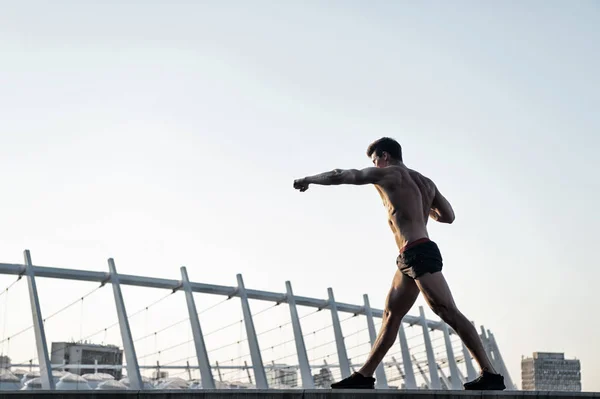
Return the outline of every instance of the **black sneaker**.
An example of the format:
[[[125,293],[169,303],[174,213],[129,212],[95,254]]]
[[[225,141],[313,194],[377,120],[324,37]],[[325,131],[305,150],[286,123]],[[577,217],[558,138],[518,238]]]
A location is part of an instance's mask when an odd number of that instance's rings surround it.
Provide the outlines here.
[[[371,377],[366,377],[356,372],[351,375],[351,376],[336,383],[331,384],[331,389],[374,389],[375,378]]]
[[[504,378],[502,375],[490,373],[484,370],[481,375],[476,379],[463,385],[465,390],[502,390],[506,389],[504,382]]]

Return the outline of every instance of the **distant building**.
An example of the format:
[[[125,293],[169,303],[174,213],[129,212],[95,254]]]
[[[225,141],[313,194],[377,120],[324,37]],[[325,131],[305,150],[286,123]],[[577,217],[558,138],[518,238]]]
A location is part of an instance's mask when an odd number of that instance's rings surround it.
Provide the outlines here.
[[[152,374],[152,380],[163,380],[168,378],[169,376],[169,372],[160,370],[162,371],[155,370]]]
[[[116,346],[112,345],[100,345],[84,343],[66,342],[54,342],[51,347],[51,362],[53,365],[62,364],[100,365],[122,366],[123,362],[123,350]],[[113,375],[117,379],[122,378],[122,373],[120,369],[105,369],[98,367],[97,372]],[[88,373],[94,373],[94,369],[73,367],[66,370],[72,373],[82,375]]]
[[[577,392],[581,391],[581,372],[580,361],[576,359],[572,360],[564,358],[564,353],[533,352],[533,358],[523,358],[521,363],[522,381],[522,390],[537,391],[564,391]]]
[[[4,355],[0,355],[0,369],[10,369],[11,365],[11,358],[9,357]]]
[[[331,371],[327,368],[321,368],[318,374],[313,375],[313,378],[315,385],[316,388],[330,388],[330,386],[334,381],[333,382],[333,377]]]
[[[273,365],[273,368],[272,368],[266,372],[267,376],[267,381],[270,386],[283,385],[289,387],[294,388],[298,386],[298,375],[296,367],[285,365]]]

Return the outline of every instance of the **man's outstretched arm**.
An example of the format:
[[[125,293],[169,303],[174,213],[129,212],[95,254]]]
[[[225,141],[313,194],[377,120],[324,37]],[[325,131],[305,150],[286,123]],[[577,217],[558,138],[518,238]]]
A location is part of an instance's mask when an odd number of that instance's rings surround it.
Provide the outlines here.
[[[335,169],[331,171],[312,176],[310,176],[300,179],[294,180],[294,188],[304,191],[307,189],[310,184],[325,185],[340,185],[344,184],[353,185],[376,184],[380,182],[385,177],[385,171],[381,168],[370,167],[361,170],[355,169],[348,169],[344,170],[340,169]]]

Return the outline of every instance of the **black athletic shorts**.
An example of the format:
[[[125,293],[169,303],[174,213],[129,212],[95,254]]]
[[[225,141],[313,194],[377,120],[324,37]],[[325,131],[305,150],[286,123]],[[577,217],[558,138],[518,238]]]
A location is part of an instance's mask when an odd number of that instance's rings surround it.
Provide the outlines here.
[[[401,252],[398,257],[396,262],[399,269],[403,274],[411,278],[415,279],[427,273],[433,273],[442,271],[443,262],[441,254],[436,243],[426,238],[408,244]]]

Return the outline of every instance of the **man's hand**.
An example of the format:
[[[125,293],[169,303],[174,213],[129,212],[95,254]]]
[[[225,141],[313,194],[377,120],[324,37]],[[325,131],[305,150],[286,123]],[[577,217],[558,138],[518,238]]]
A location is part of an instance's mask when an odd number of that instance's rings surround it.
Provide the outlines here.
[[[309,188],[309,184],[304,177],[303,179],[298,179],[294,180],[294,182],[293,187],[301,192],[305,192]]]
[[[436,191],[435,196],[433,200],[432,207],[430,211],[430,216],[438,222],[452,224],[455,219],[455,215],[451,205],[443,195],[439,191],[436,186]]]

